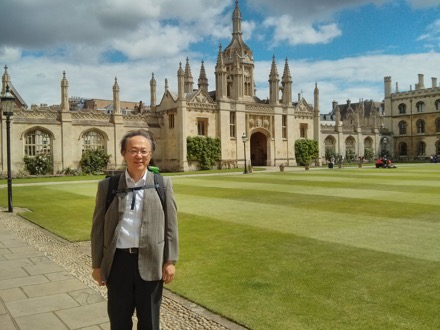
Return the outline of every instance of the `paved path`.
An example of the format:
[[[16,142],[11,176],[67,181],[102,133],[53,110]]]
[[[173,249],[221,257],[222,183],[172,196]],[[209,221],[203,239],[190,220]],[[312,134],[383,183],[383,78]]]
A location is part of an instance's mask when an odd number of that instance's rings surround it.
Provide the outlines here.
[[[44,330],[85,329],[89,330],[110,329],[106,309],[106,294],[105,289],[94,284],[90,274],[90,242],[70,243],[55,236],[15,214],[0,209],[0,330]],[[227,329],[240,330],[244,328],[204,309],[170,292],[165,290],[162,308],[161,323],[162,329]],[[23,211],[16,207],[15,212]]]

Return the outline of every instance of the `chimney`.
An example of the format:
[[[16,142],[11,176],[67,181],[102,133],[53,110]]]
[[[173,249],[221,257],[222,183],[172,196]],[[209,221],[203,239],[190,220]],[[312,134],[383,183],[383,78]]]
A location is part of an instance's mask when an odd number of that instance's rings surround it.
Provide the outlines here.
[[[432,88],[434,88],[438,87],[437,84],[437,78],[435,77],[430,78],[432,79]]]
[[[422,74],[418,74],[418,84],[416,86],[416,90],[422,89],[426,88],[424,86],[424,75]]]

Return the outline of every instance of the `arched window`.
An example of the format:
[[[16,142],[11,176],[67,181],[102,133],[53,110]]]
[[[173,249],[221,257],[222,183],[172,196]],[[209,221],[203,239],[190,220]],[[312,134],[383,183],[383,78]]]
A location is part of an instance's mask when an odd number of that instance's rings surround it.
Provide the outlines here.
[[[325,151],[327,160],[331,160],[332,156],[333,158],[335,154],[335,140],[332,136],[328,136],[324,141],[325,147]]]
[[[440,99],[439,99],[435,101],[435,108],[436,110],[440,110]]]
[[[417,103],[416,106],[417,112],[424,112],[425,108],[425,106],[424,102],[421,101]]]
[[[417,133],[420,134],[424,134],[425,132],[425,121],[421,119],[416,122],[417,129]]]
[[[436,144],[436,155],[440,155],[440,142],[439,140]]]
[[[105,150],[105,139],[103,135],[95,131],[88,131],[83,134],[82,139],[82,149],[83,153],[86,150],[93,149],[91,150],[101,149]]]
[[[400,121],[398,125],[399,129],[399,133],[400,135],[404,135],[407,134],[407,123],[404,121]]]
[[[425,156],[426,152],[426,144],[423,142],[418,142],[417,145],[417,155],[420,156]]]
[[[399,104],[398,108],[399,110],[399,114],[405,114],[406,112],[406,105],[404,103],[400,103],[402,104]]]
[[[346,146],[346,153],[350,152],[354,154],[355,152],[355,139],[351,136],[347,138],[345,142]]]
[[[399,145],[399,155],[402,156],[407,156],[407,143],[403,142],[402,141]]]
[[[364,148],[367,149],[371,149],[373,146],[373,141],[370,137],[366,137],[368,138],[365,138],[364,143]]]
[[[52,156],[52,140],[49,134],[39,129],[35,129],[27,132],[24,137],[24,142],[25,156],[34,157],[40,155],[47,155]]]

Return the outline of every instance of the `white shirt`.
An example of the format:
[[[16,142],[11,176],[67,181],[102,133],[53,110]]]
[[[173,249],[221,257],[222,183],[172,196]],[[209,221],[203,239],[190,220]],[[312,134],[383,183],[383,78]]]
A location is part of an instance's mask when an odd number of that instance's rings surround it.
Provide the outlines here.
[[[139,237],[141,228],[143,208],[143,204],[144,190],[142,189],[131,192],[128,192],[125,197],[125,203],[120,203],[120,204],[125,204],[121,221],[121,225],[116,246],[118,248],[139,248]],[[144,175],[136,184],[126,169],[126,179],[127,187],[130,188],[140,187],[146,184],[147,170]],[[132,204],[134,195],[135,199],[134,207],[132,210]]]

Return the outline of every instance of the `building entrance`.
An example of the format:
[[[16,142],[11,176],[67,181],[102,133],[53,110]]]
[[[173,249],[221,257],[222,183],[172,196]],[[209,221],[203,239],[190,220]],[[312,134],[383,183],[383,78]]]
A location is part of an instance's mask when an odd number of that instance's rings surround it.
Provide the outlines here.
[[[263,134],[259,132],[258,132],[251,134],[250,144],[251,150],[250,148],[251,154],[251,162],[252,166],[267,166],[267,137]]]

